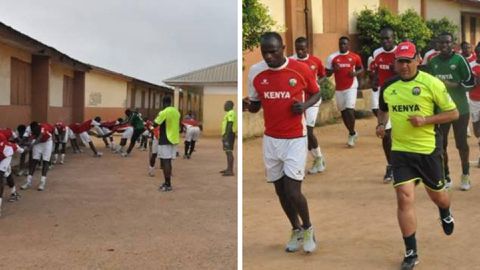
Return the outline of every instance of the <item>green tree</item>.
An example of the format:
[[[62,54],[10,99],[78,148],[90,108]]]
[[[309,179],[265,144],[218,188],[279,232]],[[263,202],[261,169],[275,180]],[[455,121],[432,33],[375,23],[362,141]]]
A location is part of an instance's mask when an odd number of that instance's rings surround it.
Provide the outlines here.
[[[409,9],[400,15],[400,23],[397,29],[394,29],[396,32],[400,40],[408,39],[415,43],[418,51],[422,50],[427,47],[432,35],[432,33],[423,19],[417,12],[412,9]]]
[[[242,50],[252,50],[258,46],[261,35],[266,32],[271,31],[275,23],[268,13],[268,8],[257,0],[243,0],[242,5]]]
[[[432,33],[432,37],[436,37],[440,35],[443,32],[448,32],[452,34],[454,38],[455,41],[457,36],[458,30],[458,26],[451,21],[444,17],[445,18],[439,19],[441,20],[434,19],[428,20],[426,23],[428,27],[431,31]]]

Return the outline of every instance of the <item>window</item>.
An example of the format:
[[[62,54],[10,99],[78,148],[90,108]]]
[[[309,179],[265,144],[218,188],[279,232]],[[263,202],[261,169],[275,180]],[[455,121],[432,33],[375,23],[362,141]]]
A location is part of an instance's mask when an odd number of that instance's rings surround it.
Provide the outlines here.
[[[32,78],[31,73],[31,65],[28,63],[20,60],[16,58],[11,58],[11,75],[10,80],[11,92],[11,96],[10,105],[31,105],[31,82]]]

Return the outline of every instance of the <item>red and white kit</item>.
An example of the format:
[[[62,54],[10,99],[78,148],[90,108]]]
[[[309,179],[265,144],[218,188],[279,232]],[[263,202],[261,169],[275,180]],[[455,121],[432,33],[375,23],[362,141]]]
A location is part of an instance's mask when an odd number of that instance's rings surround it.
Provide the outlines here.
[[[307,153],[307,144],[305,118],[305,114],[294,114],[292,111],[292,105],[296,102],[304,102],[306,94],[310,96],[319,92],[319,87],[316,81],[316,77],[306,65],[292,59],[286,59],[286,62],[281,66],[277,68],[269,68],[267,64],[263,61],[252,66],[249,72],[249,99],[252,101],[260,101],[263,108],[265,126],[264,147],[264,159],[266,168],[266,172],[268,181],[275,181],[280,179],[284,175],[297,180],[302,180],[304,177]]]

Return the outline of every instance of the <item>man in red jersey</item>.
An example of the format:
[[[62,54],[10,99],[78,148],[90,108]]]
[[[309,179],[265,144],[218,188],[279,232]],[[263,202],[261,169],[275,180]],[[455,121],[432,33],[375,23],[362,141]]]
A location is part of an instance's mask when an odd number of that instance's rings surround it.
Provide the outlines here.
[[[73,133],[79,135],[80,138],[83,144],[86,146],[88,145],[92,151],[94,155],[92,156],[96,157],[100,157],[104,154],[102,153],[97,151],[97,150],[91,139],[90,135],[88,133],[90,130],[94,125],[92,124],[93,120],[92,119],[85,121],[82,123],[76,123],[72,124],[69,126]]]
[[[476,51],[475,53],[472,49],[472,45],[469,43],[465,41],[464,40],[461,44],[461,53],[462,55],[469,63],[474,62],[477,60]]]
[[[353,52],[349,51],[350,47],[350,39],[344,36],[339,39],[339,51],[332,54],[327,58],[326,67],[326,74],[330,77],[333,73],[335,77],[336,90],[335,95],[337,106],[342,115],[342,119],[349,133],[347,144],[348,147],[354,147],[355,143],[358,138],[358,134],[355,130],[355,118],[354,111],[356,102],[358,85],[358,81],[356,77],[363,72],[363,68],[360,56]]]
[[[379,89],[384,85],[386,81],[395,76],[394,66],[396,45],[394,41],[394,33],[393,29],[386,27],[381,30],[380,33],[381,47],[375,50],[373,54],[373,70],[374,78],[373,82],[374,86],[373,98],[372,103],[375,102],[375,108],[371,108],[376,116],[378,114],[379,102]],[[383,179],[384,183],[390,183],[393,179],[393,174],[390,157],[391,147],[391,123],[388,121],[385,128],[385,134],[382,139],[382,144],[385,156],[387,161],[386,172]]]
[[[255,113],[263,107],[265,131],[263,144],[264,160],[268,182],[273,182],[281,205],[292,226],[292,233],[290,241],[286,244],[286,252],[295,252],[300,248],[303,238],[303,251],[312,253],[316,247],[314,232],[310,220],[307,201],[301,191],[301,185],[304,175],[307,153],[307,143],[304,111],[309,107],[317,103],[320,98],[319,88],[314,75],[307,66],[295,60],[286,58],[284,54],[284,46],[281,36],[275,32],[267,32],[260,37],[261,51],[264,61],[257,63],[250,68],[248,79],[249,99],[246,103],[250,112]],[[310,97],[307,101],[303,100],[306,95]],[[302,221],[301,225],[299,215]]]
[[[308,150],[312,155],[314,159],[313,166],[307,172],[311,174],[322,172],[326,169],[325,160],[322,154],[316,137],[313,132],[318,114],[320,103],[321,105],[321,98],[317,103],[310,107],[305,112],[306,116],[306,120],[308,144]],[[304,37],[300,37],[295,40],[295,48],[296,54],[291,57],[296,60],[307,65],[310,70],[315,74],[318,84],[326,78],[325,69],[320,59],[310,54],[309,55],[308,40]]]
[[[478,45],[475,49],[477,58],[475,62],[470,62],[470,66],[472,70],[472,72],[476,79],[476,83],[474,88],[468,93],[470,98],[469,103],[471,117],[473,125],[473,129],[475,137],[479,140],[478,142],[480,146],[480,48]],[[470,189],[470,185],[462,185],[460,189],[466,190]],[[480,157],[477,166],[480,167]]]
[[[431,47],[431,49],[425,53],[423,57],[421,62],[421,66],[426,66],[430,60],[432,58],[440,53],[439,48],[438,37],[433,37],[430,43]]]
[[[185,133],[185,140],[184,142],[185,146],[183,159],[184,158],[190,159],[200,135],[201,131],[201,127],[200,122],[196,120],[192,117],[190,117],[185,119],[181,121],[182,127],[182,129]]]
[[[40,183],[37,189],[42,192],[45,189],[47,172],[49,168],[53,145],[52,137],[54,128],[50,124],[42,123],[32,122],[30,126],[31,134],[30,138],[32,147],[32,160],[29,166],[29,172],[27,178],[25,182],[21,187],[21,189],[29,189],[32,185],[32,178],[36,168],[37,164],[42,160],[42,174],[41,178]]]

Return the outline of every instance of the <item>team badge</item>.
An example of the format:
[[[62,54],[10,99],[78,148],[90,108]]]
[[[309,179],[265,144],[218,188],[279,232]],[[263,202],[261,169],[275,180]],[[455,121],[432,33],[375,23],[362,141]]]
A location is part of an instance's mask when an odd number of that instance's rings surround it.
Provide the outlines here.
[[[394,89],[392,90],[390,95],[397,95],[396,89]]]
[[[437,69],[438,67],[437,63],[436,65],[435,63],[434,68]]]
[[[267,79],[265,78],[259,83],[262,85],[268,85],[269,83]]]
[[[315,70],[315,65],[311,65],[310,68],[313,70]]]
[[[289,85],[293,87],[297,85],[297,80],[293,78],[289,80]]]
[[[416,96],[420,95],[421,91],[422,90],[418,87],[414,87],[412,90],[412,94],[415,96]]]
[[[453,70],[455,70],[457,66],[453,64],[451,66],[450,64],[450,69]]]

